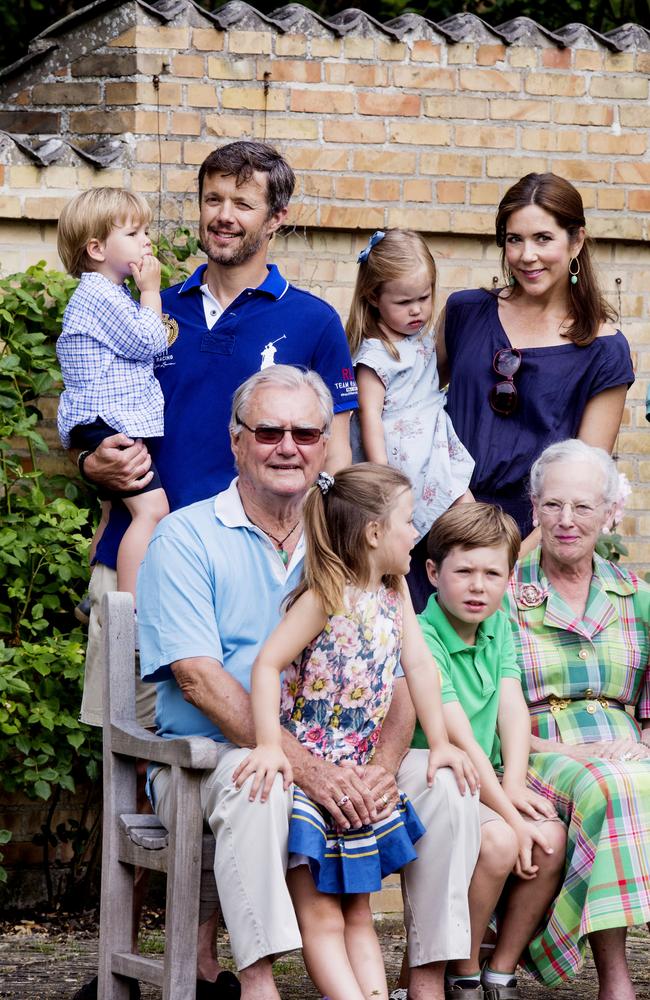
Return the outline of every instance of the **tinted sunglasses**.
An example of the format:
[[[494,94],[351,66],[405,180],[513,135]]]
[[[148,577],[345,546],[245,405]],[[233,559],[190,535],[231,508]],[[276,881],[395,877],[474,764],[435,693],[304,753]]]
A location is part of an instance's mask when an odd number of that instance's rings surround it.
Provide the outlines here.
[[[515,348],[506,348],[496,352],[493,361],[493,368],[497,375],[501,376],[503,380],[493,386],[489,394],[489,403],[494,412],[503,416],[509,416],[516,410],[518,403],[518,395],[513,379],[521,364],[521,352]]]
[[[265,426],[250,427],[238,418],[237,423],[255,436],[256,442],[267,445],[277,445],[282,441],[286,433],[290,433],[295,444],[299,446],[316,444],[324,433],[324,429],[309,427],[290,427],[286,428]]]

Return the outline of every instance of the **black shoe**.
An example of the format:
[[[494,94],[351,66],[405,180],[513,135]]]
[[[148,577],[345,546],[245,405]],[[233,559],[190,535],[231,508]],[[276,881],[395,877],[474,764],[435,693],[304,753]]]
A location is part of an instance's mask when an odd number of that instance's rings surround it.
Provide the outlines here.
[[[98,977],[96,976],[81,987],[74,995],[72,1000],[97,1000],[98,994]],[[141,996],[139,984],[136,980],[130,980],[130,1000],[141,1000]]]
[[[73,612],[78,621],[85,625],[88,625],[91,611],[91,604],[88,595],[86,595],[75,608]]]
[[[196,1000],[239,1000],[241,992],[240,982],[235,975],[229,971],[225,970],[220,972],[215,982],[211,982],[203,980],[197,980],[196,989]]]

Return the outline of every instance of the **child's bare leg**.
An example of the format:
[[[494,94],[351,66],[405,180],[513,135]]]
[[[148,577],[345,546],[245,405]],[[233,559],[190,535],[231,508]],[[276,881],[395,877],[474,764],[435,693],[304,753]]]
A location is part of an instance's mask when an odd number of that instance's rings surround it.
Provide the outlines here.
[[[512,877],[508,888],[506,906],[500,926],[495,949],[488,962],[489,967],[493,972],[514,973],[519,959],[541,922],[546,909],[554,897],[561,879],[565,864],[566,842],[566,827],[559,821],[546,821],[542,831],[554,853],[546,854],[536,844],[533,851],[533,862],[540,867],[535,879],[528,880]]]
[[[158,489],[137,496],[125,498],[124,502],[132,518],[131,522],[123,537],[119,547],[117,559],[117,590],[130,592],[135,600],[137,574],[153,532],[161,519],[169,513],[169,508],[164,490]]]
[[[377,998],[377,1000],[387,1000],[388,994],[384,962],[378,938],[374,927],[368,894],[345,895],[342,899],[342,907],[345,923],[345,944],[350,963],[363,994],[367,998]]]
[[[111,504],[111,500],[100,500],[101,510],[100,519],[92,540],[89,553],[89,560],[92,565],[94,559],[97,547],[107,525],[110,516]]]
[[[316,889],[309,868],[303,865],[287,871],[287,883],[293,902],[303,942],[303,957],[308,973],[317,989],[331,1000],[367,1000],[359,985],[348,957],[345,936],[345,923],[340,896],[320,893]]]
[[[479,952],[484,933],[501,893],[503,886],[517,859],[518,845],[514,831],[499,818],[481,824],[481,843],[479,856],[470,885],[468,897],[469,901],[471,932],[471,951],[469,959],[448,962],[447,973],[459,977],[476,975],[480,968],[479,961]]]

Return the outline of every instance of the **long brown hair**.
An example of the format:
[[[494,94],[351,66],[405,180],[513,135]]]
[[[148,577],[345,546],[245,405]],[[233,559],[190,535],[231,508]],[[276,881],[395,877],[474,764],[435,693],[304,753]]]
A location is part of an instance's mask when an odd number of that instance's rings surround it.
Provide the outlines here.
[[[385,231],[385,237],[373,247],[365,260],[359,263],[351,308],[345,329],[353,358],[366,338],[375,338],[381,340],[390,355],[398,361],[400,356],[396,347],[385,334],[380,326],[378,308],[370,300],[380,294],[382,284],[387,281],[408,278],[421,267],[427,271],[431,281],[432,298],[435,294],[436,276],[436,265],[422,235],[409,230],[394,229]]]
[[[529,205],[537,205],[552,215],[557,225],[566,230],[570,245],[576,242],[585,224],[584,210],[581,196],[575,187],[565,179],[552,173],[531,173],[521,179],[506,192],[498,207],[496,218],[496,243],[502,249],[501,262],[504,275],[508,278],[506,259],[506,233],[508,220],[513,213]],[[578,346],[587,346],[595,339],[602,323],[615,320],[618,316],[601,293],[592,262],[589,241],[586,237],[577,259],[580,267],[578,282],[572,285],[567,274],[569,296],[571,325],[568,331],[568,338]],[[507,294],[514,298],[522,292],[516,283]]]
[[[386,523],[401,492],[412,487],[409,478],[393,467],[366,462],[350,466],[337,473],[333,483],[324,493],[318,485],[313,486],[308,493],[303,508],[303,519],[306,548],[303,578],[288,600],[288,607],[306,590],[314,591],[327,614],[333,614],[343,609],[344,591],[348,583],[364,588],[370,576],[369,546],[366,536],[366,527],[373,522]],[[391,575],[382,579],[387,587],[399,589],[401,577]]]

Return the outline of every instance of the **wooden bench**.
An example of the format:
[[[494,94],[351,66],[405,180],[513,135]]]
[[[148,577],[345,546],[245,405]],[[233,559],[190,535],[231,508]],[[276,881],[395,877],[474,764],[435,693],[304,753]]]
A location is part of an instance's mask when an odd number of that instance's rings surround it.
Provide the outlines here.
[[[213,866],[215,843],[211,834],[205,834],[198,790],[202,771],[215,768],[218,754],[213,741],[206,738],[162,739],[135,723],[135,651],[132,600],[130,594],[108,593],[103,600],[105,666],[103,685],[103,828],[99,970],[99,1000],[129,1000],[128,977],[161,987],[163,1000],[195,1000],[197,937],[202,873],[214,883]],[[167,873],[164,957],[146,957],[132,950],[134,866]],[[156,816],[136,813],[136,758],[172,766],[175,824],[168,830]]]

